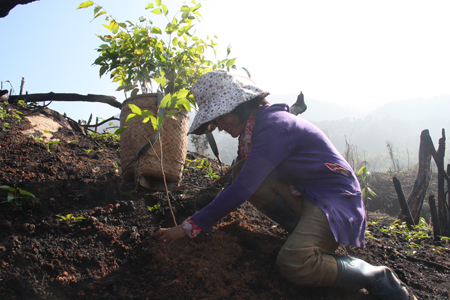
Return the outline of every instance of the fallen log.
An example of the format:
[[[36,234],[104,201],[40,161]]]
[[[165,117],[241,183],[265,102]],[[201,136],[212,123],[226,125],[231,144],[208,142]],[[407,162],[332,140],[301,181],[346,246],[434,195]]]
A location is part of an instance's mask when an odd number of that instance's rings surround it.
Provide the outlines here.
[[[53,101],[75,101],[94,102],[98,102],[108,104],[114,107],[121,109],[122,104],[113,96],[101,95],[97,95],[93,94],[83,95],[72,93],[55,93],[52,92],[44,94],[37,94],[15,95],[9,95],[9,101],[13,101],[22,100],[26,102],[30,102]]]

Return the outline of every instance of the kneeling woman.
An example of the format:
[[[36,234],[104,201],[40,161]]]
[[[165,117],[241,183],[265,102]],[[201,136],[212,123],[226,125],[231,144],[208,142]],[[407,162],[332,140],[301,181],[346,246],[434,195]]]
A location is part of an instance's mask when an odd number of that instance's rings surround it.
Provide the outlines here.
[[[201,231],[210,232],[214,224],[247,200],[266,215],[286,229],[291,234],[277,256],[277,264],[283,276],[297,285],[308,286],[324,286],[351,289],[366,288],[370,294],[377,295],[384,299],[409,299],[409,293],[391,270],[384,266],[376,267],[356,258],[338,256],[333,254],[340,243],[361,247],[365,246],[366,217],[359,183],[352,169],[323,133],[314,125],[289,113],[289,107],[285,104],[270,105],[265,99],[268,93],[258,88],[248,79],[219,70],[203,75],[191,89],[199,108],[189,132],[195,134],[204,134],[218,128],[227,132],[234,137],[239,137],[238,160],[233,167],[233,175],[225,189],[208,205],[178,226],[168,229],[160,229],[156,235],[164,242],[169,243],[187,235],[193,238]]]

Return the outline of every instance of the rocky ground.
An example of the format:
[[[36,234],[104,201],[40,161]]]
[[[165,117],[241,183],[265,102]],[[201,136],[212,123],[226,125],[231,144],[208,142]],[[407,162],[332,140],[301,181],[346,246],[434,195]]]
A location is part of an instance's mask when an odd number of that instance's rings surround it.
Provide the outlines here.
[[[246,204],[219,222],[211,235],[202,234],[194,240],[186,238],[170,245],[162,244],[153,237],[159,228],[175,225],[165,193],[138,188],[134,193],[127,193],[126,187],[119,189],[119,155],[117,142],[86,136],[69,127],[64,118],[47,109],[40,110],[20,109],[24,113],[23,118],[40,115],[61,125],[57,132],[42,138],[43,129],[26,120],[17,121],[5,115],[15,113],[4,106],[0,127],[0,190],[0,251],[0,299],[274,299],[374,299],[363,290],[352,294],[339,290],[298,287],[288,282],[279,274],[275,262],[277,254],[287,237],[285,231]],[[361,249],[341,245],[337,253],[358,257],[376,265],[388,265],[413,290],[418,299],[450,299],[450,246],[448,242],[424,238],[408,241],[399,234],[395,236],[393,230],[381,231],[394,220],[382,211],[369,216],[367,248]],[[187,167],[181,185],[169,195],[177,224],[213,199],[220,189],[220,181],[206,177],[206,168],[191,168]],[[391,183],[392,174],[374,174],[373,186],[385,203],[376,210],[394,206],[395,191]],[[404,186],[411,186],[415,177],[411,174],[400,178]],[[56,215],[70,216],[85,218],[70,224]],[[215,160],[209,159],[218,175],[224,174]],[[8,202],[8,192],[5,186],[18,188]],[[31,192],[36,198],[27,199],[19,190]],[[188,153],[189,160],[204,158],[194,153]],[[60,141],[50,146],[43,142],[56,140]],[[148,210],[158,204],[160,209]],[[378,207],[373,201],[370,206]]]

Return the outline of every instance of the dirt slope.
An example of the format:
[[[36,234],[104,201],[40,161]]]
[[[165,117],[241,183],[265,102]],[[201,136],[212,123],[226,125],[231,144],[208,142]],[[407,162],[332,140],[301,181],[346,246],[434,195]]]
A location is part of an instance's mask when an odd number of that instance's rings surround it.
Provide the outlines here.
[[[202,234],[195,240],[184,239],[171,245],[165,245],[154,239],[155,232],[162,226],[174,226],[165,194],[142,189],[130,194],[124,194],[118,188],[119,175],[114,164],[119,162],[118,144],[76,134],[68,126],[62,126],[52,136],[61,142],[49,151],[41,142],[23,135],[22,130],[35,128],[26,121],[16,122],[6,119],[0,120],[0,165],[0,184],[18,187],[34,194],[37,198],[0,204],[0,299],[244,299],[374,299],[362,291],[352,294],[342,291],[325,288],[304,288],[288,283],[278,272],[275,262],[277,254],[287,236],[283,230],[246,204],[219,222],[212,235]],[[422,248],[413,247],[403,239],[380,231],[382,225],[388,225],[392,220],[385,214],[372,214],[369,219],[379,222],[369,226],[372,238],[367,238],[367,249],[341,246],[337,252],[362,258],[371,263],[388,265],[396,271],[402,281],[409,285],[419,299],[450,299],[450,277],[449,244],[425,239],[415,243]],[[210,201],[219,190],[217,182],[206,177],[205,169],[190,169],[184,173],[181,187],[169,194],[178,224]],[[86,218],[72,226],[67,226],[56,215],[72,214]],[[55,120],[55,113],[47,110],[39,112]],[[216,161],[209,159],[217,173],[221,172]],[[7,192],[0,189],[0,201],[6,200]],[[146,206],[161,205],[160,209],[149,211]],[[201,156],[189,152],[188,157],[192,160]],[[64,118],[56,118],[57,122],[64,123]],[[4,129],[5,122],[12,124]]]

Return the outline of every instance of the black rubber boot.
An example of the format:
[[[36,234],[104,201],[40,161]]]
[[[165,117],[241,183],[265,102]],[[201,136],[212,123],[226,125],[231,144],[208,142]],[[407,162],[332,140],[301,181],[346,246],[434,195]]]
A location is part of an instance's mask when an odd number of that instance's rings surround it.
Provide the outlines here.
[[[385,266],[374,266],[358,258],[348,257],[333,255],[338,263],[338,275],[336,281],[331,287],[352,290],[359,290],[364,288],[368,291],[370,295],[375,295],[384,300],[405,300],[416,299],[407,289],[397,277],[392,270]]]
[[[287,232],[292,233],[295,228],[300,220],[300,216],[299,216],[292,211],[284,200],[281,195],[277,195],[273,200],[267,203],[262,207],[258,209],[265,214],[269,218],[277,223],[287,231]]]

